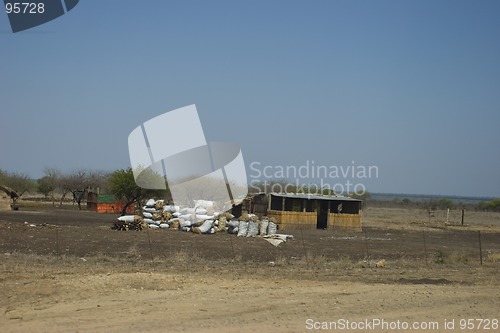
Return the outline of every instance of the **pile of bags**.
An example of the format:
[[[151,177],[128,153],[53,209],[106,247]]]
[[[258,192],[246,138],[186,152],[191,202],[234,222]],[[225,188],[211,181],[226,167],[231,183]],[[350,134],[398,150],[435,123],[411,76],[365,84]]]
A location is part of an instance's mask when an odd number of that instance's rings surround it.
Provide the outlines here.
[[[275,218],[271,218],[263,217],[261,221],[256,215],[252,214],[244,214],[239,218],[230,220],[227,224],[229,233],[235,234],[239,237],[250,237],[270,235],[276,234],[278,227]]]
[[[200,200],[194,201],[194,207],[188,207],[182,208],[175,205],[165,205],[163,200],[158,200],[150,199],[142,209],[143,213],[143,217],[136,215],[128,215],[119,217],[117,222],[113,228],[117,230],[141,230],[146,227],[153,229],[169,229],[178,230],[200,234],[213,234],[217,232],[227,232],[235,234],[239,237],[253,237],[259,235],[269,235],[276,234],[277,230],[277,226],[276,221],[272,218],[270,219],[264,218],[261,222],[255,214],[244,214],[238,219],[228,212],[216,212],[212,201]]]

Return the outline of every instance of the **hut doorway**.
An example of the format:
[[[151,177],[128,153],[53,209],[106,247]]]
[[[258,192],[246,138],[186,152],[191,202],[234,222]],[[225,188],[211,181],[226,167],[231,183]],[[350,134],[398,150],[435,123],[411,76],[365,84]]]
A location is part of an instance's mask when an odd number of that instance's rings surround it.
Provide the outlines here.
[[[326,229],[328,224],[328,218],[329,202],[324,200],[320,200],[322,201],[319,201],[319,206],[317,218],[317,228],[320,229]]]

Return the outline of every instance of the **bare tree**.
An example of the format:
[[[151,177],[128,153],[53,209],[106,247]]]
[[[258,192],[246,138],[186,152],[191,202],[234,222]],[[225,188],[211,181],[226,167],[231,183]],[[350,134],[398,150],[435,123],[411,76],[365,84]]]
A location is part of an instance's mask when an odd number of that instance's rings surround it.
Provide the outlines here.
[[[51,194],[52,203],[55,205],[55,192],[61,190],[60,186],[60,182],[62,175],[61,171],[59,169],[51,167],[45,167],[44,170],[44,174],[45,176],[38,180],[39,186],[39,192],[43,194]]]
[[[11,172],[0,171],[0,183],[6,192],[11,192],[8,193],[13,201],[13,205],[25,193],[33,191],[35,188],[35,182],[27,175],[23,173]]]
[[[90,189],[95,189],[98,187],[103,187],[107,186],[109,174],[105,172],[85,169],[78,169],[68,174],[63,174],[58,181],[60,187],[62,191],[61,203],[61,206],[67,194],[71,193],[75,202],[77,203],[79,210],[81,210],[81,202],[84,200]]]

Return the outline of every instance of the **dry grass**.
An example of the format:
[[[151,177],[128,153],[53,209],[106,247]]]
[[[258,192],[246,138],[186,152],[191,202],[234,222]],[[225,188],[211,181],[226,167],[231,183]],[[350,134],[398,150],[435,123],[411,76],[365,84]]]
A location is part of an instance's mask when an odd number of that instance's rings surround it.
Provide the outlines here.
[[[272,264],[268,262],[240,261],[236,262],[230,259],[218,260],[208,259],[193,251],[179,250],[162,257],[156,256],[152,259],[141,257],[137,245],[132,244],[123,257],[115,257],[99,254],[91,257],[81,258],[69,256],[47,256],[16,253],[0,255],[2,259],[0,266],[0,284],[15,280],[46,280],[61,276],[86,276],[91,277],[100,275],[141,273],[168,274],[175,272],[182,278],[201,274],[207,276],[225,274],[233,275],[235,279],[242,278],[258,279],[263,278],[326,281],[331,281],[333,275],[338,280],[384,283],[406,277],[445,277],[452,281],[460,278],[461,283],[469,280],[473,283],[486,282],[490,285],[495,285],[499,282],[497,276],[500,253],[486,254],[483,267],[473,258],[468,257],[465,253],[457,252],[448,255],[442,254],[442,262],[430,259],[427,264],[423,259],[385,259],[384,268],[377,268],[377,262],[385,258],[374,258],[363,260],[353,259],[346,255],[335,259],[309,253],[305,256],[289,257],[279,254]],[[161,276],[154,278],[148,278],[149,283],[143,284],[139,281],[128,281],[126,286],[138,289],[157,289]],[[167,289],[174,288],[170,283],[162,283]]]
[[[489,262],[496,263],[500,263],[500,252],[492,252],[487,254],[487,259]]]
[[[470,256],[468,255],[464,252],[460,252],[454,251],[456,252],[452,252],[449,256],[449,260],[454,263],[469,263],[471,260]]]
[[[363,211],[363,216],[362,221],[364,226],[398,230],[402,230],[420,228],[424,227],[442,229],[457,229],[489,231],[500,231],[500,214],[496,212],[466,211],[465,214],[464,226],[461,226],[461,210],[450,210],[449,220],[449,224],[446,224],[447,213],[446,210],[436,210],[432,216],[429,216],[429,212],[425,209],[421,208],[368,208]]]

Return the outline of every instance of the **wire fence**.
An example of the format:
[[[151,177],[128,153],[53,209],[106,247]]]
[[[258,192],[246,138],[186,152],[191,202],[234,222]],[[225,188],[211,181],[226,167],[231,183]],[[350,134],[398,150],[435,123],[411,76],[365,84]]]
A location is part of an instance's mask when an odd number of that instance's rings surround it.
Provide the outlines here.
[[[188,232],[171,230],[115,231],[108,229],[91,227],[81,228],[76,227],[40,226],[32,227],[28,224],[17,225],[18,229],[24,228],[22,232],[17,231],[1,238],[0,250],[4,252],[15,251],[42,254],[87,257],[102,255],[126,258],[133,256],[148,260],[167,258],[181,251],[196,256],[212,260],[255,261],[273,261],[279,256],[290,258],[319,257],[331,260],[346,258],[353,260],[379,259],[394,260],[414,260],[427,264],[444,264],[448,263],[477,265],[486,264],[500,265],[500,232],[471,230],[466,227],[457,230],[450,228],[413,227],[409,229],[395,230],[367,227],[360,232],[338,229],[317,229],[312,227],[306,228],[302,225],[289,225],[287,229],[277,232],[292,235],[293,239],[275,247],[260,236],[254,237],[241,237],[223,232],[212,235],[200,235]],[[1,233],[7,235],[7,230]]]

